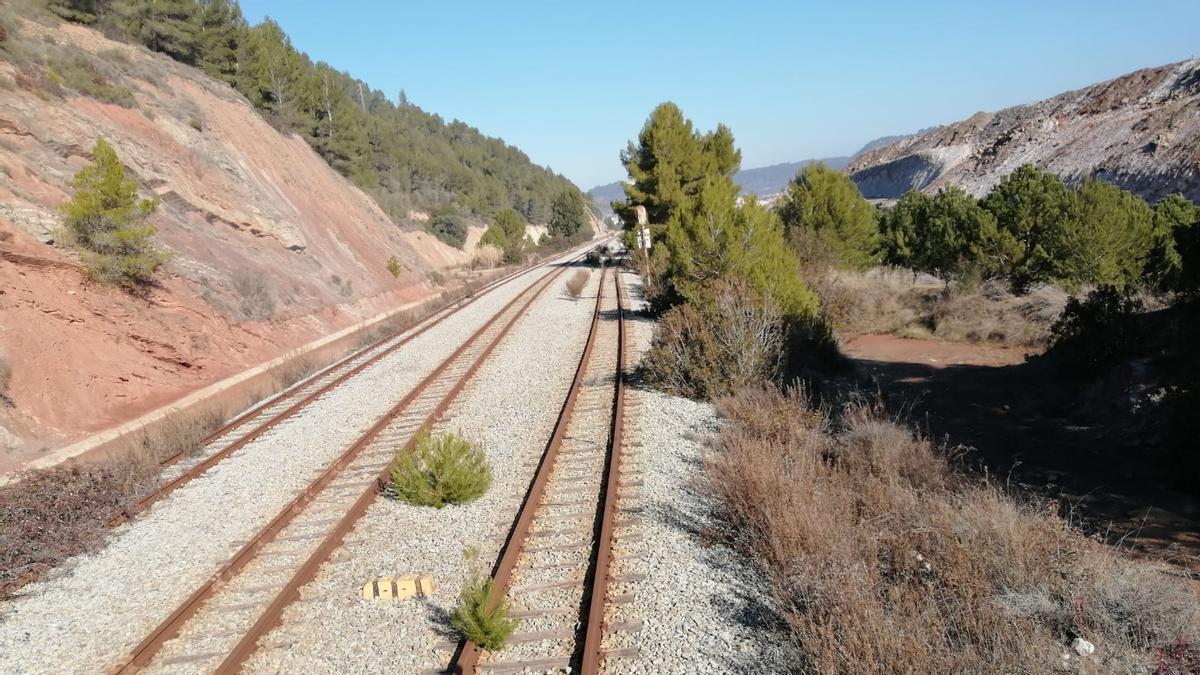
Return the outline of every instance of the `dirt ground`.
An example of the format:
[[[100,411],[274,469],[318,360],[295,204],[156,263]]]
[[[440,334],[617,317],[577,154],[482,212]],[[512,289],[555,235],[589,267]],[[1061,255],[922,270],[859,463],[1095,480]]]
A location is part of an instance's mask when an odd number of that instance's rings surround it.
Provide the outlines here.
[[[1083,423],[1072,414],[1074,393],[1058,382],[1047,365],[1028,360],[1029,350],[903,338],[887,335],[864,335],[843,339],[843,350],[884,399],[891,410],[912,420],[934,439],[962,449],[964,462],[972,469],[987,472],[996,482],[1011,485],[1026,493],[1061,499],[1065,515],[1088,530],[1141,554],[1165,559],[1200,572],[1200,503],[1172,485],[1169,468],[1145,461],[1144,441],[1139,430]]]

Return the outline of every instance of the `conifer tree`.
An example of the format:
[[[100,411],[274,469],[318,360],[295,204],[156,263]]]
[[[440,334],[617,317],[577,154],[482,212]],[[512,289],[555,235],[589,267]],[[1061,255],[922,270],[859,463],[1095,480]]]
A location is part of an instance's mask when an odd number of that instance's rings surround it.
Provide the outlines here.
[[[583,198],[577,190],[569,189],[564,189],[557,194],[551,204],[551,214],[547,224],[550,235],[567,240],[572,240],[578,236],[590,236],[590,231],[587,227]]]
[[[80,250],[82,260],[91,275],[101,281],[132,288],[148,283],[152,275],[170,256],[153,244],[152,238],[157,229],[146,220],[157,208],[158,200],[139,200],[137,183],[126,177],[124,169],[114,149],[101,138],[93,149],[93,164],[79,171],[73,180],[74,196],[63,207],[64,223],[60,238],[67,244]]]
[[[831,169],[821,163],[813,163],[804,168],[789,185],[779,208],[779,214],[790,237],[800,230],[820,240],[835,252],[841,265],[853,269],[863,269],[877,262],[880,242],[874,207],[864,199],[853,181],[840,172]]]

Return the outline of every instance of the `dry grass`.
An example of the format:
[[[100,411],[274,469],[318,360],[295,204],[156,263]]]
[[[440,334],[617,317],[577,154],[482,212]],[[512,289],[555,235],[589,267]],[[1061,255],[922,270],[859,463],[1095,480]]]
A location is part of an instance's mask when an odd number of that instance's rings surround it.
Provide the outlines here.
[[[490,269],[499,266],[503,260],[503,251],[499,248],[493,245],[484,245],[477,248],[471,259],[470,266],[471,270],[480,269]]]
[[[568,296],[573,300],[578,300],[582,295],[582,293],[590,278],[588,273],[583,270],[577,270],[566,282],[565,289]]]
[[[1053,286],[1038,286],[1025,295],[1014,295],[1003,281],[992,281],[976,284],[946,282],[898,268],[876,268],[862,273],[833,271],[816,276],[811,282],[822,301],[823,312],[838,329],[849,334],[888,333],[908,337],[929,337],[958,342],[986,343],[1018,347],[1044,347],[1048,344],[1051,326],[1066,305],[1067,293]]]
[[[831,673],[1037,673],[1063,669],[1070,672],[1184,672],[1200,632],[1200,600],[1192,583],[1157,563],[1136,562],[1077,531],[1058,516],[1056,503],[1023,503],[997,487],[965,478],[929,443],[866,405],[851,406],[839,420],[806,405],[803,396],[756,388],[723,400],[718,409],[728,420],[707,463],[712,486],[736,535],[734,542],[760,564],[771,583],[774,607],[787,625],[796,672]],[[1094,655],[1081,657],[1068,647],[1077,636],[1096,644]]]

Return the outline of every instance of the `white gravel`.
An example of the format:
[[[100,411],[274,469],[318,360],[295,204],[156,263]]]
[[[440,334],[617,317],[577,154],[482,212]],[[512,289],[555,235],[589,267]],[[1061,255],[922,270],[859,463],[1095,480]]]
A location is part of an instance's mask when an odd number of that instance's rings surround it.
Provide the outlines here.
[[[606,634],[605,649],[640,647],[637,658],[606,660],[607,673],[749,673],[776,672],[772,655],[776,650],[757,607],[766,591],[765,582],[741,556],[701,535],[703,529],[720,527],[712,517],[714,503],[703,492],[703,438],[717,430],[717,418],[711,405],[636,387],[627,391],[625,461],[644,482],[637,498],[624,503],[624,516],[637,524],[621,530],[626,536],[618,545],[617,575],[646,575],[643,579],[616,589],[634,594],[632,602],[608,608],[608,622],[642,621],[641,631]],[[648,349],[654,323],[640,318],[633,322],[634,365]],[[628,273],[624,280],[632,298],[640,297],[640,280]]]
[[[69,562],[49,579],[26,586],[18,597],[0,607],[0,673],[85,673],[106,671],[162,620],[315,476],[315,472],[336,456],[501,307],[546,271],[542,268],[480,298],[476,303],[371,367],[212,468],[206,475],[184,486],[130,524],[123,526],[104,549]]]
[[[486,495],[474,503],[440,509],[419,508],[380,498],[347,538],[347,544],[323,568],[317,580],[301,591],[305,601],[293,604],[285,614],[285,625],[264,638],[264,646],[247,665],[248,672],[368,672],[411,673],[445,665],[450,655],[439,644],[456,638],[448,628],[448,612],[455,605],[465,571],[462,553],[466,547],[479,547],[484,570],[488,570],[499,548],[496,536],[506,529],[532,477],[534,460],[540,455],[550,435],[585,342],[599,274],[595,273],[581,300],[571,301],[563,293],[566,275],[527,313],[459,397],[438,429],[460,431],[485,447],[496,479]],[[395,601],[362,599],[360,587],[377,576],[428,572],[438,588],[432,599]]]

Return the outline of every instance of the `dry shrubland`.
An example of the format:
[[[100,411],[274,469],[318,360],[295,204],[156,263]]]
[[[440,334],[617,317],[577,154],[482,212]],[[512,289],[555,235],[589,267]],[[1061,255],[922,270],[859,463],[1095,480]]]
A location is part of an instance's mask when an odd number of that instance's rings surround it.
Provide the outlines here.
[[[196,414],[168,419],[154,428],[131,437],[125,446],[113,452],[112,457],[97,461],[74,461],[48,469],[27,472],[14,481],[0,488],[0,599],[6,597],[66,559],[98,548],[107,537],[109,520],[125,512],[154,484],[162,460],[175,454],[195,450],[203,438],[220,426],[226,416],[223,410],[211,409]]]
[[[1024,295],[1014,295],[1006,282],[993,280],[979,283],[947,282],[899,268],[880,267],[864,272],[831,271],[816,276],[810,282],[821,299],[824,313],[837,329],[850,334],[891,333],[907,337],[933,337],[949,341],[985,343],[1023,347],[1045,347],[1050,339],[1050,327],[1066,305],[1067,293],[1051,285],[1037,286]]]
[[[737,545],[762,567],[770,581],[774,606],[790,632],[795,671],[821,673],[949,673],[1110,672],[1183,673],[1200,661],[1200,597],[1191,581],[1156,563],[1137,562],[1074,529],[1060,517],[1054,502],[1022,502],[999,487],[960,475],[941,451],[868,405],[851,405],[838,418],[808,405],[802,393],[782,394],[773,389],[749,389],[722,400],[717,406],[727,421],[707,462],[712,487],[724,509]],[[1083,657],[1070,648],[1077,637],[1095,644],[1095,654]]]

